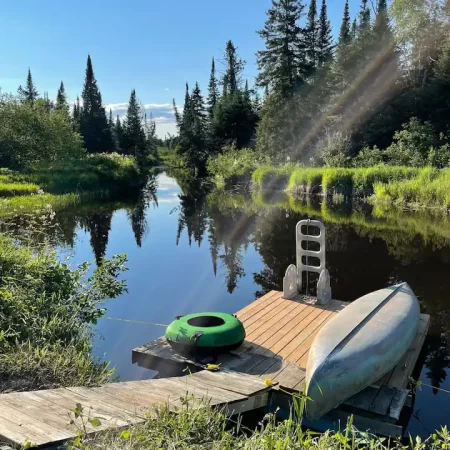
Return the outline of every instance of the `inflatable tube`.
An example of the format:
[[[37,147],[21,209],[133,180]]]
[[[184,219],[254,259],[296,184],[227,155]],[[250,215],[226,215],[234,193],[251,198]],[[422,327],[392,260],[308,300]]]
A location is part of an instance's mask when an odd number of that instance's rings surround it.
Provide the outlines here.
[[[243,325],[234,315],[223,313],[199,313],[178,317],[168,327],[165,334],[167,340],[176,351],[181,354],[195,355],[196,354],[204,356],[222,353],[225,353],[240,346],[245,338],[245,330]]]

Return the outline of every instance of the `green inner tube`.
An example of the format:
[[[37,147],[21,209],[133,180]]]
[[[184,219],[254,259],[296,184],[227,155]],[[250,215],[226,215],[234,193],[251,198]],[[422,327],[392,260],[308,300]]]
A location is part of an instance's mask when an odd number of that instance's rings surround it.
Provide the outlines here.
[[[202,313],[192,314],[180,317],[173,321],[168,327],[165,334],[168,341],[178,353],[190,353],[210,354],[227,352],[241,345],[245,338],[245,330],[243,325],[237,318],[230,314],[222,313],[211,313]]]

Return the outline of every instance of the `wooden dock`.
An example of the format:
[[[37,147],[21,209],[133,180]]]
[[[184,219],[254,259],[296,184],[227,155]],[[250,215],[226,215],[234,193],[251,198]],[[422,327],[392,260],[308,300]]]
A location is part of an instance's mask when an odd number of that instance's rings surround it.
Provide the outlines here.
[[[82,405],[84,418],[98,418],[102,424],[97,427],[87,424],[88,431],[93,433],[112,428],[120,428],[150,420],[155,407],[166,405],[175,411],[182,405],[182,400],[187,396],[193,400],[209,402],[212,406],[225,407],[230,415],[240,413],[267,406],[269,389],[261,380],[257,380],[253,377],[224,371],[216,372],[203,371],[194,374],[172,379],[159,379],[109,384],[98,388],[75,387],[29,392],[12,393],[0,395],[0,441],[21,445],[27,440],[39,446],[59,443],[76,437],[80,419],[71,424],[70,419],[75,417],[71,413],[78,403]]]
[[[283,391],[296,392],[303,390],[309,349],[316,335],[323,325],[342,310],[348,303],[334,300],[326,306],[320,306],[301,297],[290,300],[282,299],[282,292],[272,291],[236,313],[237,317],[243,322],[247,333],[246,340],[240,348],[229,354],[220,356],[216,362],[221,364],[221,368],[263,380],[270,379],[278,383],[279,392],[271,396],[270,404],[273,409],[280,407],[288,412],[292,398]],[[428,329],[430,316],[421,314],[419,331],[412,345],[394,369],[375,384],[356,395],[316,423],[310,425],[319,429],[324,428],[323,423],[330,429],[330,422],[336,428],[343,427],[350,414],[354,415],[354,425],[362,429],[381,434],[399,437],[402,433],[402,427],[397,424],[409,394],[408,384],[423,345]],[[160,376],[174,376],[187,367],[194,371],[203,369],[203,363],[212,361],[194,361],[186,359],[175,353],[165,339],[161,339],[133,350],[132,360],[140,365],[160,372]]]

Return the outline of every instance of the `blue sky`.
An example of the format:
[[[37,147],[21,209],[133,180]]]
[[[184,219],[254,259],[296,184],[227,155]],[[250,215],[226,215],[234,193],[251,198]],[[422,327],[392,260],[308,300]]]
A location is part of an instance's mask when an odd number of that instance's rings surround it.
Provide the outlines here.
[[[29,66],[40,93],[47,91],[51,98],[55,97],[60,81],[64,81],[69,98],[72,102],[82,89],[87,53],[91,54],[95,73],[106,105],[112,105],[115,113],[124,114],[131,89],[135,88],[139,98],[156,119],[158,135],[162,136],[175,130],[171,104],[174,96],[180,104],[183,100],[185,82],[193,83],[198,80],[206,94],[212,56],[216,57],[218,70],[223,69],[220,62],[226,41],[231,38],[237,46],[240,56],[247,61],[245,74],[251,85],[257,73],[255,52],[264,46],[255,30],[263,28],[265,12],[271,4],[271,0],[89,0],[68,1],[54,0],[3,0],[0,18],[0,85],[3,92],[15,92],[19,84],[24,83]],[[336,34],[339,28],[345,0],[328,0],[329,15]],[[358,11],[359,0],[351,0],[352,16]]]

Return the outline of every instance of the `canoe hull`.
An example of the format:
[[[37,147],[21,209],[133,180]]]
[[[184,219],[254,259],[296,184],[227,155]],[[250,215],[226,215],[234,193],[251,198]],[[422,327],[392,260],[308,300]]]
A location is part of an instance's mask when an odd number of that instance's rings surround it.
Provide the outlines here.
[[[403,283],[364,296],[349,305],[320,330],[311,347],[307,366],[306,379],[307,396],[311,399],[306,404],[306,415],[313,420],[320,417],[346,400],[375,382],[395,367],[400,359],[410,346],[417,333],[420,316],[420,308],[416,297],[407,283]]]

